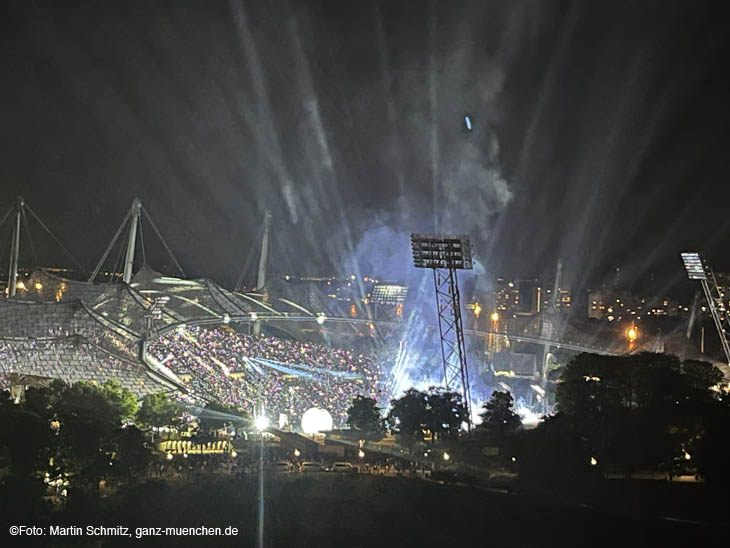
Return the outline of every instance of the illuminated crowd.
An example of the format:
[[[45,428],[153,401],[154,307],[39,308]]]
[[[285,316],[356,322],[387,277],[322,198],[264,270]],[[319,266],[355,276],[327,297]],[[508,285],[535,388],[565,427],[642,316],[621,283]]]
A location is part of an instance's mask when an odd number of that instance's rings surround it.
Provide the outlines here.
[[[222,403],[253,413],[265,412],[270,418],[277,420],[280,414],[285,414],[290,424],[296,427],[303,413],[311,407],[319,407],[327,410],[332,416],[335,426],[342,426],[346,420],[347,410],[355,396],[361,395],[383,400],[387,397],[380,391],[383,377],[379,366],[373,355],[306,342],[238,333],[228,328],[215,328],[188,327],[165,334],[147,350],[157,360],[190,385],[196,392],[207,395]]]

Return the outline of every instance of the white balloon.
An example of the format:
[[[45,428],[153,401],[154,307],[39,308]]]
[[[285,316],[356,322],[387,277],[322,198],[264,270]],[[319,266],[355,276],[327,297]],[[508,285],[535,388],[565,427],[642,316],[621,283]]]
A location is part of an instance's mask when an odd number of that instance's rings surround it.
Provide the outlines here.
[[[333,426],[333,420],[329,412],[320,408],[309,408],[303,415],[301,421],[301,427],[303,432],[307,434],[313,434],[319,432],[332,430]]]

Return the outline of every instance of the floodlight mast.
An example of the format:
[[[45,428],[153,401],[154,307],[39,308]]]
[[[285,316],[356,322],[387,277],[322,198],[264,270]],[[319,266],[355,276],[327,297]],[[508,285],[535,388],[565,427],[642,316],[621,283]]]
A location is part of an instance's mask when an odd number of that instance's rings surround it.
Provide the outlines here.
[[[727,364],[730,365],[730,341],[728,341],[728,333],[730,330],[730,319],[728,316],[728,311],[724,301],[724,295],[719,288],[714,274],[707,262],[702,259],[697,252],[684,252],[681,255],[687,273],[690,280],[699,280],[701,284],[709,309],[717,330],[725,356]]]
[[[433,235],[425,234],[411,234],[411,245],[413,254],[414,266],[418,268],[431,268],[433,272],[440,340],[444,372],[444,384],[446,388],[461,392],[467,416],[467,424],[470,431],[472,422],[470,388],[459,291],[458,286],[457,269],[472,269],[471,243],[468,236]]]

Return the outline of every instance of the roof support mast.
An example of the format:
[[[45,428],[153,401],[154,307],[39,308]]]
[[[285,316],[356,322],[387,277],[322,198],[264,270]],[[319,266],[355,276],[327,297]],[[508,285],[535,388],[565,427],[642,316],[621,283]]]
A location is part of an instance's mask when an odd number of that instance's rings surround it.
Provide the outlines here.
[[[261,247],[261,252],[257,280],[256,291],[263,291],[266,283],[266,268],[268,257],[271,220],[271,211],[266,209],[263,225],[263,233]],[[261,329],[261,324],[258,320],[254,322],[253,329],[253,335],[260,335]]]
[[[24,206],[24,200],[22,197],[18,197],[16,209],[16,224],[14,229],[11,247],[11,251],[9,273],[8,297],[11,298],[15,296],[17,287],[17,282],[19,262],[20,236],[21,224],[21,218]]]
[[[137,230],[140,221],[141,209],[141,201],[136,197],[133,202],[131,210],[130,229],[129,238],[127,244],[127,248],[124,265],[123,277],[123,281],[128,284],[130,283],[133,275],[133,267],[136,248]]]

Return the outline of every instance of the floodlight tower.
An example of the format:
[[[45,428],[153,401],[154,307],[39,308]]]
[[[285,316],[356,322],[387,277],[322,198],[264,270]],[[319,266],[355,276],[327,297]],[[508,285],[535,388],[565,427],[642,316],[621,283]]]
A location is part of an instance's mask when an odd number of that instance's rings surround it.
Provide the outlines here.
[[[457,269],[473,269],[470,237],[466,236],[432,235],[426,234],[411,234],[411,245],[413,254],[414,266],[418,268],[431,268],[433,273],[444,374],[444,384],[447,389],[453,389],[461,392],[467,414],[467,423],[471,429],[471,407],[470,388],[457,275]]]
[[[727,363],[730,365],[730,343],[728,340],[728,333],[730,330],[730,320],[724,299],[725,295],[719,288],[714,274],[707,262],[702,259],[697,252],[685,252],[680,254],[690,280],[699,280],[701,284],[709,309],[718,332]]]

